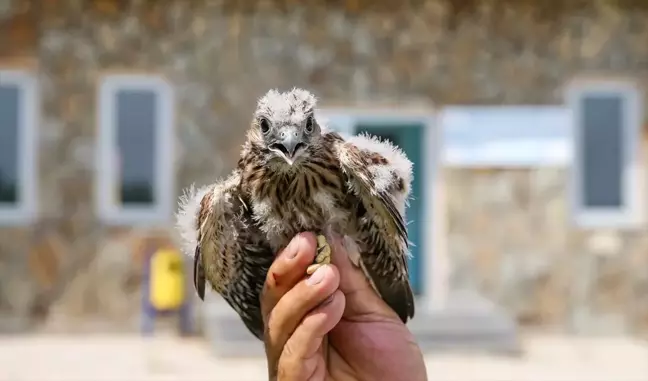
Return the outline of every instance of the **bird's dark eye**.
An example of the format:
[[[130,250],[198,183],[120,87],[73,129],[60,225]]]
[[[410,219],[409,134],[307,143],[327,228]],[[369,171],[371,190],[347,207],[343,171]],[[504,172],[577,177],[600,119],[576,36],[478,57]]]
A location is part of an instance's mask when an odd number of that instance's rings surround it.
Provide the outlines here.
[[[259,125],[262,132],[264,134],[268,133],[270,129],[270,125],[267,119],[263,118],[262,117],[259,121]]]
[[[305,128],[308,133],[312,132],[314,127],[314,121],[312,116],[309,116],[306,121],[306,125]]]

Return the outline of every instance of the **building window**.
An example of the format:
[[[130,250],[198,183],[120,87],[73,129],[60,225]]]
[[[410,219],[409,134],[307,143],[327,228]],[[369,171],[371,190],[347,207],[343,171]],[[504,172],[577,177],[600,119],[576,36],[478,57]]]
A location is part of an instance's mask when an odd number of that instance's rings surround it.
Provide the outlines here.
[[[111,224],[167,224],[171,218],[174,201],[174,169],[173,165],[174,105],[172,88],[166,81],[158,77],[137,75],[111,75],[103,78],[99,88],[98,111],[99,121],[97,173],[98,178],[97,193],[98,210],[102,219]]]
[[[35,130],[38,114],[36,81],[33,75],[26,72],[10,70],[0,70],[0,223],[9,225],[29,223],[34,216],[36,207],[36,137]]]
[[[568,90],[568,103],[572,113],[574,132],[574,170],[572,178],[573,204],[575,221],[579,226],[587,228],[613,228],[636,227],[642,222],[642,178],[639,149],[641,143],[642,103],[640,92],[632,83],[599,81],[574,84]]]

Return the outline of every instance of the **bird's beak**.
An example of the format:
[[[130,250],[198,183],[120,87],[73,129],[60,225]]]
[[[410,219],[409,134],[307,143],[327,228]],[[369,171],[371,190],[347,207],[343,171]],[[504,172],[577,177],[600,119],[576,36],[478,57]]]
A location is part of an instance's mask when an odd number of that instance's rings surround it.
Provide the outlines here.
[[[280,140],[269,148],[281,156],[291,165],[293,164],[300,154],[305,145],[302,141],[296,129],[292,128],[285,128],[279,135]]]

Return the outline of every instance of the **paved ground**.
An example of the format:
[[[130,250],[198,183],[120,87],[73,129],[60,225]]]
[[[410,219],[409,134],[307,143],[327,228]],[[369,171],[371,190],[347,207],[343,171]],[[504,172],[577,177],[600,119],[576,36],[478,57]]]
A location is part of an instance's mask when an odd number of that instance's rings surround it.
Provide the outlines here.
[[[67,381],[131,380],[152,381],[192,380],[231,381],[264,380],[265,371],[263,359],[218,360],[211,355],[209,347],[203,341],[163,337],[151,339],[124,336],[40,337],[0,338],[0,381],[50,381],[54,380]],[[427,356],[429,380],[448,381],[455,380],[478,381],[577,381],[648,381],[648,343],[623,339],[569,339],[562,337],[536,337],[525,338],[526,356],[518,359],[460,355]]]

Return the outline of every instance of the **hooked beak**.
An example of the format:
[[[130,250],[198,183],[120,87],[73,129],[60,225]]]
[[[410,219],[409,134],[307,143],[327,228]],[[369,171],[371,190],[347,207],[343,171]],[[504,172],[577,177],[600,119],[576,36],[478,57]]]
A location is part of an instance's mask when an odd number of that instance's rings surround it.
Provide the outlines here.
[[[297,129],[285,128],[280,134],[280,140],[270,146],[270,150],[280,155],[291,165],[292,165],[306,146],[301,140],[296,130]]]

